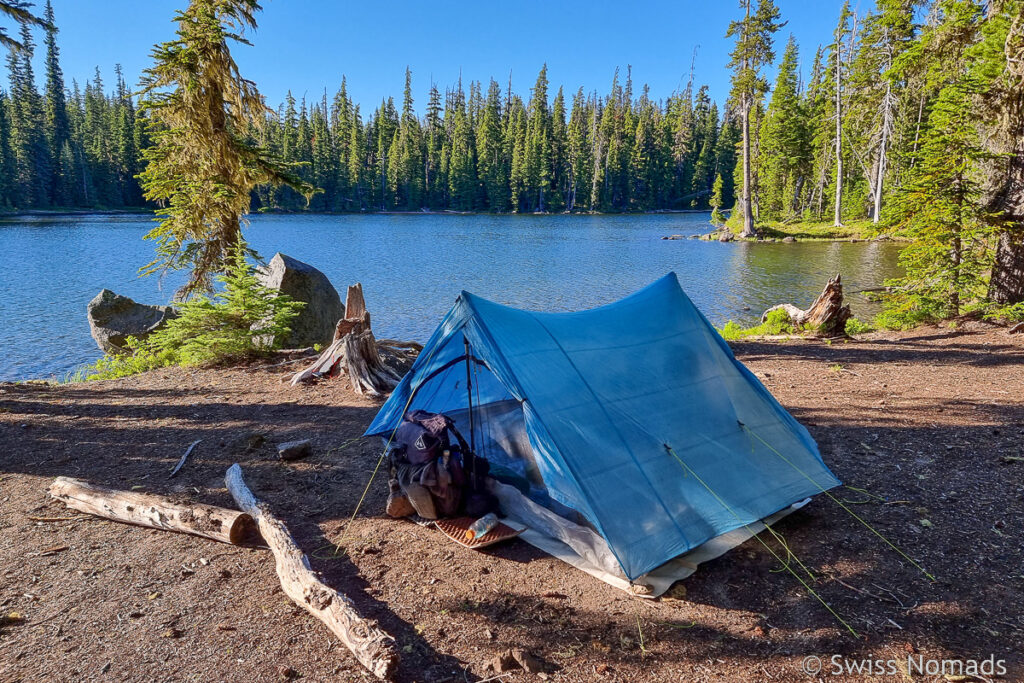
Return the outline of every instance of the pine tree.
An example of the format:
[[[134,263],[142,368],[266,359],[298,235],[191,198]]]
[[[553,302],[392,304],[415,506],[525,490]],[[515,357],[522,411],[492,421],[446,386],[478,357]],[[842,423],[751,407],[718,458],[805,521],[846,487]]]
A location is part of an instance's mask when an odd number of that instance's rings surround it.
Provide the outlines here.
[[[797,203],[802,184],[808,172],[809,146],[806,116],[801,104],[798,89],[798,48],[795,39],[791,36],[784,53],[770,101],[761,127],[760,142],[760,153],[757,161],[761,192],[761,207],[766,217],[778,220],[793,217],[799,208]]]
[[[741,135],[740,127],[733,112],[727,109],[723,116],[719,134],[716,152],[716,160],[717,176],[722,178],[722,208],[732,208],[736,203],[734,172],[737,167],[737,157]]]
[[[889,220],[899,232],[913,241],[899,254],[906,276],[891,283],[894,291],[887,301],[883,321],[890,326],[902,326],[959,315],[965,305],[974,305],[986,297],[994,253],[992,246],[998,216],[984,204],[983,171],[993,156],[981,142],[973,103],[990,87],[988,79],[971,66],[978,61],[969,48],[977,39],[983,15],[981,6],[970,0],[939,0],[937,21],[909,48],[899,61],[916,66],[925,65],[926,79],[938,92],[930,107],[916,162],[890,211]]]
[[[593,150],[589,134],[593,112],[583,93],[583,89],[579,88],[573,99],[573,103],[566,134],[567,138],[566,144],[568,187],[566,198],[567,210],[573,211],[589,207],[589,193],[593,168],[592,154]]]
[[[696,155],[693,164],[693,173],[689,195],[691,208],[706,208],[716,172],[716,153],[718,126],[718,113],[717,106],[713,104],[707,94],[707,87],[703,85],[698,93],[697,104],[694,109],[695,126],[693,139]]]
[[[315,189],[294,176],[284,164],[268,155],[267,151],[247,143],[243,137],[249,125],[262,125],[267,109],[253,83],[242,78],[228,48],[228,40],[241,40],[240,32],[256,26],[254,14],[261,9],[256,0],[193,0],[187,9],[177,13],[177,39],[154,47],[154,64],[143,73],[143,107],[153,123],[153,145],[143,153],[148,164],[141,176],[147,199],[164,204],[157,212],[161,222],[146,237],[158,243],[158,258],[144,269],[145,273],[166,269],[190,269],[190,278],[180,293],[183,297],[211,289],[213,275],[223,271],[241,239],[241,217],[249,208],[251,190],[260,183],[285,183],[311,196]]]
[[[550,155],[551,177],[548,193],[548,211],[563,211],[568,188],[567,149],[567,129],[564,90],[560,87],[552,104],[550,122]]]
[[[844,121],[844,79],[848,69],[844,54],[853,51],[845,45],[852,37],[854,33],[850,26],[853,15],[849,8],[849,0],[844,0],[839,19],[834,35],[834,42],[830,48],[835,91],[834,100],[834,114],[835,136],[833,143],[835,158],[834,225],[839,228],[842,224],[844,169],[843,125]]]
[[[11,145],[11,125],[9,112],[11,107],[10,101],[6,93],[0,91],[0,207],[7,209],[16,208],[18,197],[16,193],[17,187],[16,162]]]
[[[913,11],[916,0],[878,0],[878,11],[868,15],[863,23],[856,55],[851,63],[848,84],[850,91],[846,129],[852,150],[871,149],[871,164],[862,162],[869,193],[867,211],[875,223],[880,222],[884,197],[892,175],[891,150],[900,119],[905,116],[907,102],[905,97],[906,83],[892,71],[893,64],[907,48],[914,35]]]
[[[547,97],[547,68],[545,64],[539,73],[535,84],[531,91],[531,96],[528,106],[527,132],[525,162],[525,195],[528,211],[546,211],[552,176],[551,139],[551,125]]]
[[[405,83],[402,114],[399,128],[396,132],[396,147],[394,153],[394,184],[391,191],[395,193],[395,204],[407,210],[419,209],[422,205],[424,189],[421,130],[413,108],[413,100],[411,92],[411,72],[407,67],[405,75]]]
[[[509,202],[507,173],[504,155],[504,144],[502,126],[502,109],[500,85],[491,78],[485,103],[481,114],[476,136],[478,167],[478,175],[484,187],[487,208],[491,211],[498,212],[507,210]]]
[[[424,187],[427,205],[432,208],[442,208],[445,195],[446,180],[442,176],[442,152],[444,145],[444,123],[442,119],[441,96],[436,84],[432,83],[429,94],[425,122]]]
[[[49,28],[48,21],[35,16],[29,10],[31,3],[21,0],[0,0],[0,15],[14,20],[24,29],[33,26],[38,26],[44,28]],[[10,37],[5,27],[0,26],[0,47],[5,47],[12,51],[19,51],[25,49],[26,45],[24,41],[20,42]]]
[[[17,194],[24,207],[47,207],[50,203],[49,190],[51,175],[50,157],[45,138],[43,101],[35,85],[32,62],[34,51],[34,43],[29,23],[22,23],[19,44],[21,48],[10,52],[8,61],[11,87],[11,143],[14,154],[18,189]]]
[[[467,110],[465,96],[460,82],[458,89],[454,96],[451,120],[451,141],[449,153],[448,180],[451,208],[462,211],[471,211],[475,209],[476,189],[476,165],[473,154],[475,146],[470,118]]]
[[[692,90],[693,85],[692,76],[682,94],[669,100],[669,116],[672,121],[672,149],[674,196],[684,198],[689,194],[693,185],[693,174],[696,155],[694,151],[695,121]]]
[[[904,277],[892,283],[896,291],[887,303],[888,319],[908,323],[943,319],[961,314],[964,305],[984,299],[987,289],[987,276],[991,268],[993,252],[988,246],[994,233],[992,213],[982,203],[981,164],[987,155],[978,137],[972,118],[970,99],[975,93],[969,85],[958,81],[943,88],[931,111],[928,130],[922,144],[920,161],[906,187],[901,192],[894,212],[896,227],[913,242],[901,251],[900,262],[906,272]]]
[[[713,185],[711,198],[709,203],[712,208],[712,211],[710,219],[712,224],[719,226],[723,225],[725,220],[721,210],[723,203],[723,191],[724,183],[722,175],[719,173],[716,177]]]
[[[506,136],[510,142],[511,152],[510,185],[510,199],[513,212],[529,211],[527,157],[527,138],[528,134],[527,115],[520,99],[517,97],[512,100],[510,118]]]
[[[972,51],[974,73],[984,84],[980,99],[980,118],[986,122],[986,145],[996,161],[988,166],[992,189],[988,200],[994,210],[1000,211],[997,246],[988,295],[991,300],[998,304],[1019,306],[1024,300],[1024,148],[1020,145],[1024,137],[1024,19],[1024,4],[1019,0],[998,0],[991,3],[981,30],[981,39]]]
[[[780,13],[772,0],[759,0],[756,11],[752,11],[753,0],[740,0],[745,14],[743,19],[730,24],[726,37],[735,37],[736,41],[729,65],[733,70],[733,97],[737,102],[741,124],[743,143],[742,154],[743,166],[742,195],[739,208],[742,216],[742,236],[747,237],[755,236],[752,189],[753,183],[753,160],[751,146],[751,115],[757,108],[767,89],[767,84],[761,75],[762,66],[774,62],[773,35],[785,24],[779,22]]]
[[[360,108],[356,104],[346,134],[348,141],[349,155],[347,173],[348,189],[350,194],[345,201],[345,207],[349,210],[361,211],[367,208],[365,197],[364,181],[366,174],[366,137],[363,130],[360,114]]]
[[[64,147],[70,143],[71,133],[65,97],[65,86],[59,60],[59,49],[56,41],[57,29],[51,1],[46,1],[44,17],[48,25],[45,42],[46,52],[45,117],[45,129],[51,163],[51,175],[48,192],[53,204],[59,206],[67,206],[71,204],[72,190],[69,185],[67,175],[72,169],[65,169],[63,165]]]

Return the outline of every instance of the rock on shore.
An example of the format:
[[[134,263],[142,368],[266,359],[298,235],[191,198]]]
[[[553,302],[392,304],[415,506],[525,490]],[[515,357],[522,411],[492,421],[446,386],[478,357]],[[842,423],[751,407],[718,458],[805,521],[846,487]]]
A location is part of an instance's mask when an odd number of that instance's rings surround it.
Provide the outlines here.
[[[295,348],[330,343],[338,320],[345,317],[345,309],[338,293],[326,275],[313,266],[278,252],[265,267],[259,269],[258,277],[263,285],[278,290],[296,300],[306,304],[292,323],[290,336],[282,343],[285,348]]]
[[[125,342],[131,336],[142,339],[161,327],[178,314],[171,306],[157,306],[138,303],[128,297],[103,289],[86,307],[91,334],[101,351],[111,355],[126,352]]]

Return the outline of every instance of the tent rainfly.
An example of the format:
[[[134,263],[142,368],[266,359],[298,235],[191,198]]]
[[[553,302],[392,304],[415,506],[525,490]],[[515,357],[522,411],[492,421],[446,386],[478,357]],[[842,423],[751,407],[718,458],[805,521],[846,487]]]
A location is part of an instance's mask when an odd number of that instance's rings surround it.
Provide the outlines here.
[[[524,538],[594,574],[635,589],[645,575],[686,553],[701,562],[739,543],[800,501],[841,484],[822,460],[815,441],[741,362],[683,291],[674,272],[616,303],[585,311],[562,313],[524,311],[495,303],[463,291],[365,434],[388,437],[410,409],[447,413],[468,438],[467,367],[470,371],[475,449],[490,461],[499,481],[494,487],[505,515],[531,528]]]

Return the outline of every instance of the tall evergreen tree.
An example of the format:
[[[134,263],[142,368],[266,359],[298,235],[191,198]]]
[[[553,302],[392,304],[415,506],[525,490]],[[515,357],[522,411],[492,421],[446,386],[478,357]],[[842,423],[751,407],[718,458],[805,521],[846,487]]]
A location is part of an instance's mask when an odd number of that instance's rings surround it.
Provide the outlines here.
[[[744,11],[744,18],[731,23],[725,37],[735,37],[735,46],[728,66],[733,69],[733,98],[737,103],[740,118],[743,144],[742,150],[743,176],[741,201],[739,206],[742,218],[742,235],[748,237],[756,235],[754,221],[752,192],[753,178],[753,162],[751,144],[751,119],[768,86],[761,73],[762,68],[774,61],[773,36],[784,24],[780,20],[780,13],[772,0],[759,0],[756,10],[752,11],[753,0],[741,0],[741,7]]]
[[[809,150],[808,127],[805,113],[801,105],[798,87],[798,49],[795,38],[791,36],[784,52],[770,101],[761,126],[758,176],[761,182],[761,207],[767,218],[778,219],[789,218],[797,213],[799,194],[809,169]]]
[[[255,13],[261,9],[255,0],[192,0],[188,8],[177,13],[177,39],[155,46],[153,52],[154,64],[143,73],[143,106],[153,123],[153,146],[144,151],[148,164],[141,176],[147,199],[161,203],[159,225],[146,236],[158,243],[158,258],[144,269],[146,273],[168,268],[190,270],[189,280],[179,293],[184,296],[211,289],[214,274],[222,271],[241,238],[241,218],[249,210],[251,190],[260,183],[286,183],[309,195],[315,188],[295,177],[287,166],[244,139],[247,126],[262,124],[267,110],[253,83],[241,77],[227,41],[244,41],[242,31],[256,28]]]
[[[59,59],[59,49],[56,42],[57,30],[51,0],[46,1],[44,17],[48,25],[45,39],[46,53],[45,70],[46,74],[45,89],[45,128],[51,165],[51,175],[48,192],[53,204],[66,207],[72,203],[72,191],[67,177],[71,170],[64,167],[65,146],[70,144],[71,133],[65,96],[65,86]]]

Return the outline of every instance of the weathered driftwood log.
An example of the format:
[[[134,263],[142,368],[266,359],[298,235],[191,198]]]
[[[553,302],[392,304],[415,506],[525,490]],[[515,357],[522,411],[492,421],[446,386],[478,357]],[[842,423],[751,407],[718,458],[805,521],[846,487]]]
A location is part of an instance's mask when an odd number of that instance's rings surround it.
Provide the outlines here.
[[[359,394],[381,395],[390,392],[400,380],[400,375],[388,362],[388,357],[403,354],[406,348],[395,343],[392,348],[382,349],[375,339],[371,329],[370,315],[366,308],[361,283],[349,287],[346,304],[346,317],[337,322],[333,343],[317,359],[313,364],[293,376],[291,385],[323,376],[348,375],[353,391]]]
[[[162,496],[112,489],[65,477],[58,477],[49,488],[50,494],[73,509],[115,521],[142,526],[196,535],[231,544],[255,544],[260,542],[255,522],[251,516],[242,512],[198,503],[185,505],[177,504]]]
[[[761,318],[762,323],[766,321],[769,313],[778,310],[786,311],[792,325],[813,331],[821,336],[828,337],[845,336],[846,321],[852,316],[849,305],[843,305],[843,297],[841,276],[837,275],[829,280],[822,292],[806,311],[791,304],[782,304],[766,309]]]
[[[324,623],[352,652],[359,662],[379,678],[389,678],[394,672],[400,660],[393,638],[359,615],[351,599],[323,583],[316,572],[311,569],[308,558],[297,545],[284,523],[273,515],[266,504],[258,501],[245,484],[240,466],[234,463],[226,473],[226,486],[239,507],[255,519],[259,529],[276,559],[276,568],[283,590],[294,602]]]

